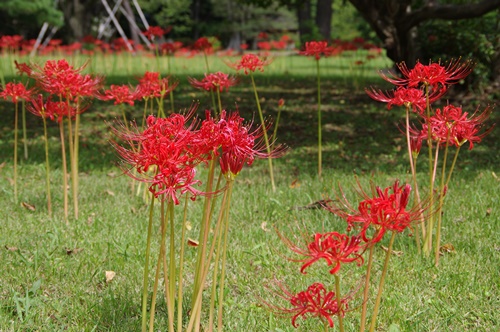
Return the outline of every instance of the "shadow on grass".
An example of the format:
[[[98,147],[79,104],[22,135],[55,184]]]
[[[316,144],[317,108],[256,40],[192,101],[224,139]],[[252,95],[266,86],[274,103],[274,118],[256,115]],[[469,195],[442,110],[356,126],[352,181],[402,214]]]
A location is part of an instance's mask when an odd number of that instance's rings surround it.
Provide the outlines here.
[[[405,141],[397,126],[404,120],[404,109],[396,107],[388,111],[384,104],[373,101],[361,90],[366,86],[381,86],[384,82],[379,78],[362,79],[358,82],[359,90],[344,84],[345,78],[332,76],[322,79],[323,167],[349,173],[384,172],[400,167],[404,170],[407,166]],[[294,172],[316,173],[317,167],[317,97],[315,76],[267,75],[258,74],[255,78],[262,108],[266,118],[276,119],[279,99],[283,98],[285,103],[278,129],[278,142],[287,144],[291,148],[290,153],[276,163],[283,163]],[[80,155],[80,171],[87,172],[115,167],[117,156],[108,141],[109,133],[108,123],[122,118],[119,107],[96,100],[90,109],[82,115]],[[500,163],[499,153],[500,137],[496,128],[469,152],[465,146],[460,153],[458,170],[478,171],[497,168]],[[222,93],[222,105],[229,110],[239,110],[243,117],[258,123],[257,108],[249,77],[241,76],[240,84]],[[174,92],[176,110],[188,109],[194,101],[199,102],[198,115],[203,118],[205,109],[211,108],[212,102],[208,93],[194,89],[187,83],[187,76],[178,76],[179,85]],[[0,160],[12,160],[13,138],[12,124],[14,119],[12,103],[0,103],[0,110],[4,116],[0,120]],[[44,164],[44,160],[43,129],[41,120],[28,113],[29,159],[20,163]],[[51,162],[54,168],[60,167],[61,157],[58,126],[51,122],[49,129]],[[127,116],[141,123],[143,115],[143,103],[136,103],[135,107],[127,107]],[[106,84],[134,83],[136,79],[119,76],[106,77]],[[488,123],[498,122],[499,116],[494,112]],[[464,105],[464,110],[470,112],[475,110]],[[427,154],[423,148],[421,159],[425,159]],[[170,108],[169,100],[165,100],[166,109]],[[18,152],[22,156],[21,144]]]

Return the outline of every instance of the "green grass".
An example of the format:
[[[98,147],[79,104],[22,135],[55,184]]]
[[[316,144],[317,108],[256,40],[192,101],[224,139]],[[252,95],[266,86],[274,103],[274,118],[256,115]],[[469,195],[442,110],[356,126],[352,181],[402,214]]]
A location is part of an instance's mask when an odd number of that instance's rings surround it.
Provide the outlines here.
[[[0,103],[0,262],[0,331],[136,331],[140,329],[142,278],[148,207],[144,201],[130,192],[130,178],[121,175],[115,164],[117,157],[107,140],[108,130],[105,122],[121,117],[118,108],[97,101],[92,108],[82,115],[82,135],[80,153],[80,218],[64,225],[62,208],[60,156],[57,127],[51,123],[50,132],[54,218],[47,217],[44,187],[44,156],[41,121],[28,115],[29,160],[20,159],[19,178],[20,201],[34,205],[37,210],[32,211],[14,203],[12,186],[13,108],[10,103]],[[357,176],[364,185],[370,180],[384,187],[397,179],[408,179],[404,143],[396,126],[402,119],[402,110],[387,111],[384,105],[373,102],[362,91],[364,86],[383,84],[376,74],[363,74],[357,82],[346,68],[334,69],[335,59],[328,59],[331,65],[322,78],[324,129],[324,174],[321,182],[316,176],[315,76],[313,62],[296,57],[288,59],[277,58],[265,73],[255,76],[265,114],[272,118],[276,116],[278,98],[285,98],[285,107],[277,137],[291,148],[288,154],[275,162],[277,192],[272,194],[265,161],[258,161],[243,170],[236,183],[232,204],[225,313],[225,331],[295,331],[289,320],[278,317],[268,311],[260,298],[273,302],[263,285],[274,277],[284,281],[295,291],[301,290],[316,280],[332,286],[333,279],[321,264],[304,276],[299,273],[299,264],[285,260],[290,254],[275,233],[274,227],[291,237],[301,231],[344,230],[342,223],[324,210],[297,210],[293,207],[306,205],[333,194],[339,183],[349,192]],[[392,256],[379,317],[379,331],[390,331],[397,326],[400,331],[499,331],[500,285],[499,273],[500,259],[500,206],[499,134],[496,129],[471,151],[463,149],[446,199],[442,244],[451,243],[456,251],[443,255],[438,268],[416,251],[414,238],[404,234],[396,238],[394,249],[404,253],[401,257]],[[207,95],[188,87],[186,76],[203,76],[203,60],[175,59],[180,63],[186,60],[186,67],[176,67],[175,77],[181,82],[175,92],[177,108],[187,108],[193,100],[200,100],[199,115],[212,103]],[[246,77],[242,77],[242,82],[222,97],[227,109],[238,108],[245,118],[251,119],[256,110],[250,85]],[[107,83],[135,83],[134,75],[142,75],[137,60],[133,60],[134,73],[116,71],[107,75]],[[362,268],[343,266],[344,292],[362,275]],[[188,218],[194,227],[187,236],[196,238],[197,222],[200,218],[200,202],[194,202]],[[156,330],[166,330],[166,305],[160,296],[157,312]],[[358,331],[360,310],[354,310],[346,315],[346,331]],[[316,320],[300,321],[299,331],[320,331],[320,326]],[[130,118],[141,118],[141,106],[127,109]],[[108,284],[105,279],[105,271],[116,271],[116,277]],[[376,265],[380,273],[384,251],[378,250]],[[186,283],[189,287],[192,268],[188,262]],[[210,58],[221,70],[228,72],[218,59]],[[191,247],[187,253],[189,262],[195,254]],[[493,115],[492,122],[498,122],[498,115]],[[475,107],[462,104],[472,112]],[[425,181],[425,172],[418,175]]]

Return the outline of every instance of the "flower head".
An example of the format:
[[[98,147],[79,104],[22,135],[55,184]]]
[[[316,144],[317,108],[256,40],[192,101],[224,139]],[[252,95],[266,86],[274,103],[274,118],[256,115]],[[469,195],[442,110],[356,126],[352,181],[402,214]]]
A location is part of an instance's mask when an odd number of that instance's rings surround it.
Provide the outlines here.
[[[202,37],[195,41],[195,42],[193,45],[193,49],[207,53],[211,53],[213,50],[213,46],[212,44],[207,37]]]
[[[300,259],[291,259],[303,263],[300,272],[306,274],[305,270],[314,263],[322,259],[326,261],[327,265],[332,267],[329,273],[335,274],[340,270],[341,264],[355,262],[359,265],[363,264],[363,259],[362,255],[365,248],[360,244],[361,240],[359,236],[349,236],[345,234],[341,234],[336,232],[331,232],[327,233],[318,233],[314,234],[314,240],[308,243],[304,249],[301,244],[286,238],[280,234],[280,236],[285,243],[291,250],[306,258]]]
[[[419,88],[410,88],[402,86],[398,86],[395,91],[387,91],[385,92],[371,88],[364,91],[373,99],[378,101],[387,103],[387,109],[391,109],[394,106],[403,106],[411,108],[413,111],[423,115],[426,108],[427,102],[425,94],[423,90]],[[429,102],[433,102],[439,99],[445,91],[443,88],[438,90],[432,90],[429,96]]]
[[[310,42],[306,42],[305,45],[304,50],[299,52],[299,54],[309,56],[314,56],[316,60],[318,60],[323,56],[327,57],[331,55],[336,51],[333,47],[329,47],[327,42],[325,41],[312,41]]]
[[[266,59],[262,59],[258,56],[254,54],[250,53],[242,56],[241,60],[233,64],[228,65],[232,67],[237,70],[243,70],[245,74],[249,74],[251,72],[255,72],[255,70],[259,70],[259,71],[263,72],[263,68],[271,62],[270,60]]]
[[[217,73],[206,74],[202,80],[197,80],[193,78],[188,78],[188,80],[193,87],[199,89],[210,91],[217,91],[221,92],[225,89],[228,90],[232,86],[236,85],[238,82],[237,78],[221,72],[215,72]]]
[[[135,93],[131,91],[129,85],[111,85],[109,89],[104,91],[104,96],[101,97],[102,100],[114,100],[114,105],[126,103],[133,106],[135,101],[137,97]]]
[[[336,293],[332,291],[327,291],[322,283],[314,283],[308,287],[306,291],[301,291],[295,294],[286,288],[283,284],[276,280],[274,283],[278,289],[271,291],[275,295],[289,303],[286,307],[282,307],[270,304],[267,305],[279,315],[291,315],[292,325],[298,327],[297,319],[301,316],[304,320],[309,317],[316,317],[328,323],[330,327],[334,326],[333,317],[340,315],[345,316],[345,313],[348,309],[348,303],[352,296],[351,294],[342,298],[338,304]]]
[[[160,78],[160,73],[156,72],[146,72],[143,77],[139,79],[139,83],[137,87],[136,94],[136,99],[142,98],[146,99],[151,98],[157,98],[166,96],[178,86],[178,82],[172,82],[169,77]]]
[[[29,100],[34,91],[34,89],[27,89],[25,85],[21,83],[17,83],[9,82],[10,83],[6,83],[3,89],[0,93],[0,98],[2,98],[6,100],[10,99],[12,102],[17,103],[19,99],[28,100]]]
[[[148,39],[153,40],[155,36],[156,37],[161,37],[170,30],[165,30],[158,26],[149,26],[147,30],[143,32],[144,36],[146,36]]]
[[[447,66],[443,66],[439,63],[429,63],[429,65],[424,65],[419,62],[418,61],[413,69],[409,69],[404,62],[399,64],[398,67],[403,77],[398,77],[394,74],[390,76],[382,75],[384,79],[393,84],[398,86],[405,85],[409,87],[418,87],[421,85],[425,85],[435,89],[440,88],[446,88],[447,85],[454,84],[458,82],[467,76],[472,72],[474,66],[471,60],[461,64],[460,59],[450,61]]]
[[[421,204],[411,208],[408,208],[411,190],[411,186],[407,184],[399,186],[399,181],[395,181],[393,185],[384,189],[377,187],[374,188],[374,194],[370,196],[360,187],[360,193],[363,199],[355,209],[342,194],[341,206],[333,201],[329,201],[326,206],[328,210],[346,220],[350,229],[354,227],[359,228],[362,239],[366,242],[373,243],[379,242],[383,237],[387,231],[397,232],[401,232],[420,221],[424,210]]]
[[[147,118],[145,129],[140,132],[136,127],[130,130],[123,128],[112,128],[114,134],[125,142],[130,148],[119,145],[115,140],[111,142],[122,159],[123,164],[130,166],[123,168],[126,174],[137,180],[150,183],[149,189],[155,196],[170,200],[175,204],[179,204],[178,194],[189,193],[193,198],[204,193],[193,187],[200,182],[195,179],[196,172],[195,168],[199,163],[204,161],[205,156],[199,154],[194,142],[196,133],[193,122],[189,123],[197,107],[193,107],[185,114],[173,114],[166,118],[157,118],[152,115]],[[138,175],[131,173],[129,167],[136,168]]]

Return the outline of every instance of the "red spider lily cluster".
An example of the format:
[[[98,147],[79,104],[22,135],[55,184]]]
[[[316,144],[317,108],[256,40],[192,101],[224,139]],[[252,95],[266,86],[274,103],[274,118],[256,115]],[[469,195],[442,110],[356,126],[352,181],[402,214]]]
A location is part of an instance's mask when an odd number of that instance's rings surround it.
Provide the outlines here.
[[[5,100],[9,100],[16,103],[20,100],[29,100],[34,93],[34,89],[29,89],[22,83],[17,83],[9,82],[3,88],[3,90],[0,94],[0,98],[3,98]]]
[[[440,108],[434,108],[434,103],[446,93],[451,85],[458,83],[466,78],[472,71],[474,66],[471,61],[462,62],[458,59],[451,61],[445,65],[430,62],[427,66],[419,62],[410,70],[405,62],[398,65],[401,75],[391,74],[381,74],[382,78],[396,86],[394,91],[384,92],[372,88],[366,90],[369,96],[378,101],[386,102],[388,110],[393,106],[403,106],[407,109],[405,126],[411,170],[415,185],[418,189],[415,171],[417,159],[424,141],[427,142],[429,157],[429,195],[431,204],[437,204],[437,211],[442,209],[443,202],[460,148],[469,141],[469,151],[478,143],[492,130],[493,126],[486,128],[485,124],[493,110],[488,106],[481,111],[479,107],[471,114],[464,112],[461,106],[449,104]],[[434,219],[432,214],[426,228],[422,226],[422,236],[424,240],[424,252],[429,253],[432,248],[432,237],[434,225]],[[442,213],[438,213],[435,254],[437,266],[439,260],[440,232]],[[447,159],[449,147],[456,147],[455,156],[448,170]],[[439,151],[443,151],[440,180],[436,179]],[[417,114],[418,120],[415,125],[410,123],[409,114],[410,109]],[[439,200],[434,201],[434,188],[439,185]]]
[[[334,326],[333,317],[341,315],[343,317],[348,309],[349,296],[340,299],[340,306],[337,298],[336,293],[332,291],[327,291],[325,287],[322,283],[314,283],[308,287],[306,291],[301,291],[295,294],[286,288],[283,284],[278,281],[274,281],[277,290],[272,290],[273,294],[291,304],[290,308],[283,308],[270,305],[279,315],[291,315],[292,326],[298,327],[297,319],[301,316],[304,320],[309,317],[315,317],[326,322],[330,327]]]
[[[263,72],[265,66],[269,65],[272,60],[257,56],[256,54],[249,53],[242,56],[240,60],[234,63],[228,63],[228,65],[238,71],[243,70],[246,75],[257,70]]]
[[[252,123],[247,123],[235,112],[228,114],[224,110],[218,118],[213,118],[208,111],[207,116],[198,127],[199,120],[193,117],[196,107],[192,107],[186,114],[175,113],[166,118],[158,118],[152,115],[147,118],[146,128],[142,131],[135,127],[129,130],[122,127],[113,129],[114,134],[128,146],[124,147],[114,141],[113,144],[124,162],[123,167],[127,174],[137,180],[146,182],[151,184],[149,190],[157,197],[161,196],[165,199],[171,199],[175,204],[179,204],[178,196],[188,192],[193,199],[204,193],[193,187],[201,182],[195,178],[196,168],[199,164],[205,164],[213,158],[218,155],[221,172],[229,179],[233,179],[241,170],[244,164],[251,165],[255,158],[269,158],[260,139],[267,128],[258,127],[252,130]],[[285,148],[281,146],[272,151],[271,157],[279,157],[285,152]],[[130,170],[136,169],[137,174]]]
[[[381,241],[386,233],[390,232],[393,236],[407,229],[411,229],[421,221],[427,207],[420,204],[410,205],[411,186],[407,184],[402,185],[397,181],[391,186],[386,188],[374,187],[370,196],[360,185],[358,191],[362,199],[356,207],[349,203],[342,191],[342,195],[335,200],[327,200],[323,207],[345,221],[347,226],[347,233],[331,232],[313,234],[311,242],[306,235],[299,239],[291,240],[279,234],[284,243],[295,253],[304,258],[290,258],[291,261],[303,263],[300,272],[305,274],[306,270],[320,261],[325,261],[330,268],[329,273],[337,278],[343,265],[355,262],[358,267],[364,264],[363,254]],[[348,306],[348,302],[352,296],[342,298],[340,307],[334,292],[327,292],[322,283],[315,283],[305,291],[294,294],[278,283],[281,294],[274,292],[278,296],[288,301],[291,307],[269,306],[280,314],[293,314],[292,323],[296,328],[296,319],[301,316],[305,318],[309,316],[316,317],[328,322],[329,326],[333,327],[333,316],[344,316]]]
[[[225,90],[227,91],[230,87],[236,85],[240,81],[236,77],[220,72],[205,74],[205,77],[201,80],[197,80],[193,78],[188,78],[188,80],[194,88],[203,90],[208,91],[217,91],[221,92]]]

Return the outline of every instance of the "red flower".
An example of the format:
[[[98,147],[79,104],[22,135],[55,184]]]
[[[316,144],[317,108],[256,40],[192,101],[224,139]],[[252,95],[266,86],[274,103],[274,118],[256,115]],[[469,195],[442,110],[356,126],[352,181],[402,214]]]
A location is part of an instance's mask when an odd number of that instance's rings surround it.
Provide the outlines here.
[[[0,92],[0,97],[6,100],[10,99],[12,102],[17,103],[19,99],[29,100],[34,91],[34,89],[27,89],[25,85],[21,83],[17,83],[9,82],[10,83],[6,83],[5,87],[4,87],[2,92]]]
[[[199,155],[195,142],[196,133],[193,129],[193,123],[188,124],[197,107],[192,107],[186,115],[173,114],[167,118],[157,118],[151,115],[147,119],[146,129],[140,133],[136,126],[129,131],[122,125],[120,129],[112,128],[115,135],[124,141],[130,148],[122,147],[115,141],[111,142],[117,151],[125,165],[129,165],[136,169],[139,176],[131,173],[127,166],[123,166],[125,173],[136,180],[151,183],[149,190],[157,197],[161,196],[165,199],[169,199],[175,204],[179,204],[178,195],[188,193],[194,198],[203,193],[193,187],[200,182],[195,179],[196,172],[195,167],[201,162],[205,161],[205,156]],[[152,173],[148,171],[152,168]]]
[[[146,98],[164,97],[168,95],[172,91],[173,91],[178,84],[178,82],[170,82],[170,78],[167,77],[160,79],[160,74],[157,72],[146,72],[142,78],[140,78],[136,93],[136,99],[143,98],[148,99]]]
[[[340,299],[340,306],[337,300],[335,292],[326,290],[323,284],[319,283],[314,283],[305,290],[293,295],[286,287],[276,280],[275,284],[278,290],[272,290],[273,294],[282,299],[288,302],[291,307],[281,307],[265,303],[279,315],[292,315],[292,325],[298,328],[297,320],[300,316],[304,319],[311,317],[317,317],[323,321],[327,321],[330,327],[334,327],[333,317],[340,315],[345,316],[345,313],[348,309],[348,301],[351,299],[352,295]]]
[[[411,107],[413,111],[423,115],[426,108],[427,103],[425,94],[423,90],[419,88],[408,88],[400,85],[396,90],[383,92],[382,90],[368,89],[365,90],[368,95],[373,99],[378,101],[387,103],[387,109],[391,109],[393,105],[400,106]],[[429,102],[431,103],[439,99],[444,94],[445,90],[443,88],[438,90],[432,90],[429,96]]]
[[[255,129],[252,129],[252,123],[244,124],[244,119],[239,116],[238,112],[234,112],[226,117],[226,112],[222,110],[218,124],[220,132],[220,143],[221,151],[220,164],[222,173],[230,178],[234,178],[241,170],[244,164],[251,165],[255,158],[269,158],[263,139],[264,131],[269,129],[259,126]],[[275,158],[283,155],[286,151],[286,147],[281,145],[270,152],[271,156]]]
[[[335,51],[336,50],[332,47],[328,47],[328,43],[325,41],[313,41],[309,42],[306,42],[305,45],[304,50],[299,52],[299,54],[309,56],[314,56],[316,60],[320,59],[322,55],[326,57],[332,55]]]
[[[38,85],[46,92],[68,99],[76,99],[82,97],[96,97],[104,79],[100,77],[93,77],[87,74],[82,76],[81,72],[87,64],[75,69],[65,59],[57,60],[48,60],[43,67],[35,66],[31,70],[23,66],[18,66],[19,70],[26,73],[31,77],[35,79]]]
[[[374,197],[370,197],[365,191],[360,188],[360,193],[364,200],[360,202],[357,208],[353,208],[344,196],[340,199],[342,207],[340,207],[331,201],[325,206],[329,211],[345,219],[349,225],[349,228],[360,226],[360,231],[362,238],[365,242],[375,243],[380,241],[387,231],[397,232],[401,232],[407,228],[411,228],[415,223],[420,221],[424,208],[418,205],[412,208],[407,209],[410,197],[411,188],[408,184],[400,186],[397,180],[393,185],[384,189],[376,187]]]
[[[209,41],[207,37],[202,37],[195,41],[195,42],[193,45],[193,49],[207,53],[211,53],[213,50],[213,46],[211,42]]]
[[[249,53],[251,54],[247,54],[243,55],[240,61],[233,64],[227,64],[237,70],[239,70],[243,69],[245,74],[249,74],[249,72],[255,72],[255,70],[259,70],[259,71],[263,72],[263,68],[271,62],[270,60],[264,60],[260,58],[257,55]]]
[[[322,259],[326,261],[328,266],[333,266],[330,271],[331,274],[336,274],[340,269],[342,263],[347,263],[356,262],[359,266],[363,264],[363,260],[362,255],[364,251],[364,247],[360,245],[361,240],[359,236],[349,236],[345,234],[341,234],[336,232],[322,233],[315,233],[313,241],[307,244],[307,248],[302,248],[300,244],[280,236],[287,246],[293,251],[298,254],[307,257],[303,259],[294,260],[292,261],[303,262],[300,272],[306,274],[305,270],[314,263]]]
[[[477,143],[492,130],[493,126],[480,134],[479,133],[483,127],[485,122],[491,113],[491,108],[487,107],[484,111],[478,114],[478,110],[475,111],[473,115],[469,118],[467,112],[463,112],[462,108],[451,105],[446,105],[442,109],[437,109],[435,113],[428,121],[431,127],[432,133],[432,138],[436,140],[442,145],[447,144],[457,146],[457,147],[469,142],[469,150],[473,148],[474,143]]]
[[[135,93],[131,92],[129,85],[111,85],[109,90],[105,90],[105,94],[100,98],[103,100],[115,100],[114,105],[120,104],[127,103],[133,107],[136,97]]]
[[[218,73],[205,74],[205,77],[200,81],[193,78],[188,78],[188,80],[193,87],[199,89],[210,91],[217,91],[221,92],[225,89],[228,90],[232,86],[236,85],[238,82],[237,78],[221,72],[216,72]]]
[[[422,65],[419,61],[411,71],[404,62],[399,64],[398,67],[404,77],[398,77],[393,74],[389,77],[385,75],[382,75],[383,78],[395,85],[406,85],[409,87],[418,87],[422,84],[435,88],[444,88],[448,85],[457,83],[471,73],[474,66],[470,60],[462,64],[459,59],[448,62],[447,67],[443,66],[438,63],[431,63],[428,65]]]
[[[157,26],[150,26],[147,30],[143,32],[144,36],[151,40],[155,38],[153,37],[162,37],[167,31],[168,30],[163,30],[161,27]]]

